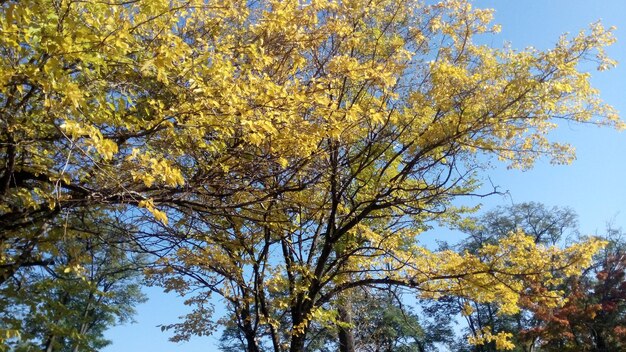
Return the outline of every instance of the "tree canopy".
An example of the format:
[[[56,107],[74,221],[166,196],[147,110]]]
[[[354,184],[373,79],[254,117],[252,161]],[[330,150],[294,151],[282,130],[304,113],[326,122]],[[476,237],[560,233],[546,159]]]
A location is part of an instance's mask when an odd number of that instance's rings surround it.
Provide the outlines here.
[[[592,61],[603,71],[614,64],[603,52],[615,39],[599,22],[574,37],[562,37],[552,50],[490,48],[475,39],[499,29],[491,24],[492,11],[473,8],[467,0],[451,0],[433,4],[409,0],[236,1],[152,0],[117,2],[58,0],[1,1],[0,21],[0,151],[3,161],[0,172],[0,286],[27,268],[49,266],[60,236],[73,236],[62,228],[91,208],[101,209],[103,225],[125,228],[123,238],[160,257],[148,273],[157,284],[190,296],[193,309],[184,322],[173,325],[179,339],[210,333],[217,323],[234,325],[244,337],[247,350],[302,351],[313,326],[342,325],[338,307],[358,287],[404,286],[425,299],[451,295],[497,304],[503,313],[517,313],[520,299],[532,299],[537,305],[558,306],[561,294],[550,286],[563,278],[585,267],[602,243],[593,239],[564,249],[539,243],[519,230],[478,249],[476,253],[434,252],[418,244],[417,237],[434,220],[455,222],[466,209],[453,206],[453,199],[478,192],[480,173],[489,158],[498,158],[512,167],[528,168],[543,155],[558,163],[570,161],[573,155],[568,145],[551,141],[548,134],[561,120],[619,127],[623,125],[612,108],[604,104],[589,83],[589,74],[578,69],[581,62]],[[230,315],[219,320],[211,315],[214,298],[226,301]],[[476,342],[495,341],[502,349],[512,346],[505,336],[484,332]]]
[[[465,352],[493,352],[501,350],[495,341],[477,345],[467,342],[481,338],[486,328],[491,333],[508,333],[515,344],[514,352],[549,351],[618,351],[624,349],[624,311],[626,307],[623,301],[626,284],[624,272],[624,240],[622,231],[609,226],[600,236],[608,244],[596,254],[581,276],[567,277],[556,284],[556,288],[562,291],[565,303],[556,307],[537,305],[531,298],[520,301],[521,311],[512,315],[502,315],[498,306],[490,302],[479,302],[475,300],[451,295],[436,301],[422,301],[423,316],[439,321],[444,329],[452,330],[451,316],[465,321],[464,328],[449,332],[450,339],[445,342],[449,350]],[[477,252],[486,243],[496,243],[499,238],[504,238],[513,229],[520,229],[532,237],[536,243],[573,243],[585,237],[578,233],[577,214],[568,208],[547,207],[542,204],[532,202],[497,208],[482,214],[460,228],[468,237],[455,246],[457,251]],[[555,270],[554,275],[563,275]]]

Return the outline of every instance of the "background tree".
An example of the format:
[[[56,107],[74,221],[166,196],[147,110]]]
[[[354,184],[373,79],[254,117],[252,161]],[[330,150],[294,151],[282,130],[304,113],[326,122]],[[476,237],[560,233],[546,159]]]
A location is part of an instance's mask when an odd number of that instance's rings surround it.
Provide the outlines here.
[[[493,332],[510,332],[518,351],[609,351],[620,350],[624,345],[624,336],[622,330],[624,323],[624,259],[622,234],[619,230],[607,229],[607,235],[600,236],[608,241],[608,246],[599,252],[582,276],[569,278],[556,287],[564,291],[566,300],[564,306],[557,308],[540,307],[527,300],[522,301],[523,308],[520,313],[512,316],[501,315],[497,306],[490,303],[481,303],[462,298],[449,296],[434,302],[426,302],[424,311],[429,315],[463,316],[467,323],[467,333],[463,336],[458,336],[452,349],[460,351],[497,351],[495,343],[472,345],[467,342],[467,335],[476,339],[487,326]],[[523,203],[507,207],[500,207],[460,226],[463,231],[470,236],[460,244],[460,250],[475,251],[486,243],[494,243],[510,232],[520,228],[538,243],[562,244],[579,239],[576,213],[566,208],[548,208],[538,203]]]
[[[453,332],[448,322],[427,320],[425,315],[419,315],[416,309],[404,304],[401,292],[385,291],[376,291],[372,292],[362,291],[357,297],[352,297],[351,303],[355,318],[350,327],[355,337],[355,351],[387,352],[392,351],[417,351],[422,352],[439,350],[438,344],[447,343]]]
[[[541,203],[520,203],[507,207],[499,207],[485,213],[479,217],[468,219],[459,225],[459,230],[468,235],[458,246],[458,251],[468,251],[472,253],[479,253],[481,248],[487,245],[495,243],[516,231],[521,231],[528,235],[536,245],[560,246],[578,239],[577,215],[570,209],[554,207],[549,208]],[[506,332],[511,334],[517,350],[522,351],[535,351],[537,341],[522,332],[540,327],[541,321],[529,309],[532,305],[532,299],[522,311],[514,315],[502,315],[498,306],[489,302],[485,303],[474,301],[470,298],[448,297],[437,302],[427,303],[426,311],[432,314],[455,315],[463,317],[467,324],[467,334],[458,338],[457,342],[453,349],[461,351],[496,351],[497,347],[495,343],[471,346],[467,341],[467,336],[478,338],[486,328],[495,333]]]
[[[105,216],[96,212],[96,220],[85,216],[82,224],[69,223],[63,228],[49,230],[58,233],[58,239],[53,243],[56,247],[54,256],[43,259],[47,264],[23,269],[11,277],[0,291],[0,295],[3,299],[0,305],[0,321],[3,329],[19,332],[16,338],[5,340],[0,348],[15,351],[97,351],[110,343],[103,336],[105,330],[116,324],[131,321],[135,306],[146,299],[140,290],[141,268],[145,263],[141,256],[134,255],[130,244],[115,232],[107,232],[98,221]]]
[[[583,276],[569,280],[565,289],[567,293],[567,303],[562,307],[555,310],[544,310],[540,309],[532,311],[539,323],[535,328],[522,331],[522,336],[528,338],[536,340],[541,351],[615,351],[624,349],[626,345],[626,335],[624,331],[626,324],[626,303],[625,256],[623,234],[620,230],[609,228],[605,237],[609,241],[609,245],[597,254],[592,265],[586,269]]]

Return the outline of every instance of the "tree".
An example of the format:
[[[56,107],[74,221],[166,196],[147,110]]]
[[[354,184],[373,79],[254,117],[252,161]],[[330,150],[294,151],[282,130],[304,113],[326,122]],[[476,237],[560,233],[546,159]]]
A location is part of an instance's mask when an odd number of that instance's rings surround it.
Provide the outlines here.
[[[69,222],[65,228],[57,230],[65,235],[55,242],[56,250],[54,257],[44,259],[48,264],[25,269],[10,278],[0,291],[0,320],[2,328],[17,332],[14,338],[1,341],[0,350],[23,351],[39,350],[49,352],[57,351],[70,352],[99,350],[110,343],[103,335],[104,331],[115,324],[131,321],[135,306],[146,300],[140,289],[141,266],[145,265],[142,256],[134,255],[128,242],[121,241],[117,233],[104,231],[97,221],[103,215],[96,213],[96,223],[91,217],[85,216],[81,227]],[[87,233],[86,228],[92,229]]]
[[[469,219],[459,224],[459,230],[466,234],[467,238],[457,245],[459,251],[479,254],[482,247],[496,243],[513,232],[520,230],[531,238],[536,245],[562,246],[579,238],[576,213],[572,209],[555,207],[549,208],[542,204],[531,202],[496,208],[478,217]],[[496,351],[497,347],[495,343],[473,346],[468,344],[467,337],[478,339],[486,328],[493,333],[510,333],[518,351],[535,351],[541,334],[525,333],[531,331],[536,331],[543,323],[543,319],[536,314],[532,300],[523,299],[521,303],[522,310],[516,315],[502,315],[498,306],[490,302],[477,302],[469,298],[447,297],[437,302],[427,303],[426,311],[434,315],[461,316],[467,321],[467,333],[458,339],[454,350],[483,352]],[[564,285],[557,285],[551,289],[564,289]],[[545,313],[551,312],[553,308],[545,308]],[[561,275],[557,271],[554,276]]]
[[[437,351],[437,343],[450,343],[450,338],[453,334],[450,320],[444,318],[440,315],[435,316],[436,321],[430,321],[417,314],[413,308],[403,304],[401,292],[369,290],[361,287],[359,290],[351,292],[352,296],[348,302],[341,302],[345,305],[338,308],[338,314],[342,314],[340,309],[348,310],[353,318],[348,325],[345,320],[339,322],[334,326],[325,326],[313,325],[306,346],[306,350],[325,352],[347,350],[378,352],[397,351]],[[239,351],[247,349],[245,341],[236,328],[231,325],[225,329],[220,339],[222,351]],[[341,329],[350,334],[351,341],[348,345],[341,338]]]
[[[521,296],[529,296],[538,304],[555,304],[556,292],[551,290],[535,295],[531,288],[560,280],[552,274],[555,268],[569,275],[587,264],[596,242],[575,245],[564,250],[536,244],[533,238],[517,233],[481,248],[476,255],[447,252],[433,253],[417,245],[415,237],[434,219],[451,218],[460,213],[449,205],[455,197],[472,193],[477,187],[473,174],[482,167],[480,154],[494,154],[518,167],[530,167],[537,156],[548,154],[557,162],[568,161],[568,147],[548,142],[545,134],[557,120],[590,121],[597,112],[601,117],[598,123],[617,124],[607,107],[603,106],[589,87],[586,74],[576,71],[577,63],[597,50],[602,68],[609,64],[600,48],[611,41],[609,33],[596,23],[590,33],[561,39],[555,48],[546,52],[499,50],[473,44],[472,36],[489,31],[490,11],[474,10],[463,0],[428,6],[408,1],[284,2],[257,2],[245,9],[241,46],[254,45],[259,54],[241,55],[252,65],[262,60],[251,73],[243,64],[240,73],[273,81],[280,87],[306,87],[302,95],[294,94],[294,103],[286,102],[278,113],[275,103],[263,105],[276,122],[296,118],[304,129],[315,127],[298,153],[282,154],[282,148],[294,147],[278,137],[258,143],[244,143],[241,147],[255,170],[229,169],[230,177],[247,185],[245,191],[224,195],[222,203],[239,202],[238,206],[218,211],[205,205],[204,212],[179,214],[171,208],[168,217],[184,219],[176,228],[157,229],[178,241],[176,254],[162,258],[163,270],[152,273],[169,289],[183,293],[202,291],[188,302],[196,308],[183,323],[173,326],[181,338],[210,329],[216,321],[209,319],[211,297],[221,297],[230,311],[228,325],[237,328],[247,350],[302,351],[314,326],[334,326],[340,318],[341,298],[360,286],[403,286],[427,298],[450,294],[501,305],[501,313],[515,313]],[[499,348],[510,348],[505,335],[483,333],[482,341],[495,340]]]
[[[1,54],[0,67],[0,196],[0,249],[0,285],[21,269],[40,265],[39,257],[49,253],[45,246],[47,229],[61,226],[65,219],[97,206],[110,207],[116,211],[149,212],[162,222],[167,222],[167,216],[157,206],[162,203],[193,209],[196,199],[174,195],[187,191],[183,185],[192,180],[206,188],[194,187],[194,193],[207,203],[231,192],[223,185],[237,186],[235,179],[221,183],[229,167],[237,171],[240,159],[229,156],[244,140],[259,143],[264,140],[263,128],[275,126],[256,122],[263,103],[246,104],[258,91],[265,91],[267,101],[281,95],[288,96],[301,88],[278,90],[279,86],[241,73],[247,55],[257,53],[255,47],[238,45],[243,5],[235,2],[212,6],[202,2],[137,1],[114,3],[104,3],[67,0],[0,1]],[[310,131],[300,126],[286,133],[294,143]],[[284,121],[275,124],[284,128],[299,121]],[[234,103],[233,95],[246,103]]]
[[[34,0],[1,2],[2,16],[0,95],[2,175],[0,285],[46,256],[47,228],[56,228],[94,206],[121,213],[137,226],[135,234],[147,250],[157,253],[162,240],[169,242],[153,278],[171,290],[198,292],[188,300],[195,307],[185,322],[175,326],[182,337],[209,332],[216,321],[210,316],[212,294],[224,299],[231,313],[223,322],[237,327],[250,352],[267,345],[274,350],[303,351],[313,325],[336,326],[340,299],[360,286],[402,286],[430,299],[447,293],[500,304],[504,313],[514,313],[521,296],[532,296],[535,303],[553,305],[559,294],[551,290],[535,296],[527,289],[551,280],[554,267],[570,275],[586,265],[600,243],[594,240],[562,250],[538,245],[520,232],[483,247],[477,255],[446,252],[434,253],[416,244],[416,237],[431,220],[454,218],[464,211],[450,206],[454,198],[475,192],[486,154],[523,168],[531,167],[536,158],[547,154],[555,163],[572,160],[569,147],[548,140],[547,133],[560,120],[618,126],[622,123],[589,85],[589,74],[577,71],[580,60],[597,60],[600,70],[613,65],[602,49],[614,39],[599,23],[574,38],[563,37],[551,51],[495,49],[473,43],[472,37],[497,30],[489,24],[491,11],[474,9],[466,1],[456,0],[430,5],[411,0],[287,1],[171,1],[155,0],[115,3]],[[505,336],[485,336],[508,348]]]
[[[468,336],[472,339],[480,338],[481,333],[486,328],[495,333],[508,332],[516,345],[516,351],[615,351],[623,349],[625,341],[623,332],[625,305],[624,245],[621,231],[609,228],[603,238],[609,244],[595,255],[591,264],[583,270],[583,276],[569,277],[554,287],[563,291],[565,300],[562,307],[548,307],[535,305],[531,300],[524,299],[521,303],[522,310],[514,316],[501,316],[497,304],[476,302],[470,299],[449,296],[436,302],[426,302],[425,312],[435,316],[463,316],[467,322],[467,334],[458,338],[453,350],[484,352],[497,350],[495,343],[473,346],[466,341]],[[571,209],[554,207],[550,209],[539,203],[524,203],[506,207],[500,207],[461,225],[461,229],[470,236],[459,245],[461,251],[475,252],[487,243],[495,243],[508,233],[520,228],[538,243],[561,244],[578,240],[577,216]]]
[[[362,289],[357,293],[353,292],[351,302],[354,319],[350,327],[354,336],[354,351],[380,352],[399,351],[417,351],[422,352],[439,350],[435,344],[448,342],[448,337],[452,335],[452,330],[447,322],[440,321],[434,322],[426,319],[416,313],[415,309],[403,304],[402,297],[399,292],[388,291],[370,292]]]
[[[585,270],[585,275],[568,280],[565,290],[567,294],[567,301],[564,306],[554,310],[533,309],[536,318],[539,322],[535,328],[522,331],[522,336],[536,340],[542,351],[612,351],[623,350],[626,345],[626,336],[624,329],[626,322],[626,283],[625,276],[626,258],[624,248],[623,234],[620,230],[608,228],[605,238],[609,241],[609,245],[597,254],[592,265]]]

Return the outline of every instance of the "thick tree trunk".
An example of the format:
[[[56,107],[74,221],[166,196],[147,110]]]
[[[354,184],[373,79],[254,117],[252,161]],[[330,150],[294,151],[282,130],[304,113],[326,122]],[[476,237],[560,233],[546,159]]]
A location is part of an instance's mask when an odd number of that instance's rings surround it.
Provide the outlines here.
[[[291,339],[290,352],[304,352],[305,342],[305,336],[303,335],[293,335]]]
[[[298,327],[298,331],[292,329],[291,343],[289,352],[304,352],[305,350],[306,335],[309,327],[308,322],[305,323],[305,318],[312,308],[311,302],[312,300],[305,301],[305,297],[304,294],[300,294],[294,303],[291,308],[292,328]]]
[[[256,333],[253,328],[250,322],[250,316],[249,311],[247,306],[242,312],[243,325],[241,328],[244,334],[246,340],[247,348],[247,352],[260,352],[257,342],[256,337]]]
[[[599,352],[610,352],[610,351],[607,346],[606,342],[600,331],[592,330],[592,334],[594,337],[596,344],[596,350]]]
[[[352,324],[352,316],[350,306],[346,302],[342,300],[344,302],[340,302],[338,309],[339,316],[339,320],[340,324],[338,326],[339,348],[340,352],[355,352],[354,340],[354,336],[351,328]]]
[[[260,352],[259,348],[258,347],[254,336],[247,333],[246,332],[245,336],[247,344],[247,352]]]

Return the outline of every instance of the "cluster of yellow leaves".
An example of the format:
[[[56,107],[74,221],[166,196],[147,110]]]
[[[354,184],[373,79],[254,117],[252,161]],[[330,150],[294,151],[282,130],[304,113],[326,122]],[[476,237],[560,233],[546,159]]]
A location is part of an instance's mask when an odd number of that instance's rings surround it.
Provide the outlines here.
[[[448,251],[432,254],[422,251],[426,258],[423,263],[419,260],[415,261],[416,273],[412,276],[416,282],[424,282],[423,288],[427,296],[437,297],[439,292],[453,292],[457,295],[469,297],[478,302],[496,302],[500,305],[502,314],[514,314],[519,312],[520,297],[534,293],[526,290],[535,285],[553,287],[560,283],[564,277],[579,274],[581,270],[589,265],[593,256],[605,243],[601,241],[592,240],[562,249],[555,247],[545,247],[534,243],[533,238],[522,233],[516,233],[492,245],[487,245],[480,249],[478,255],[452,253]],[[563,303],[560,291],[544,292],[541,297],[532,298],[548,306],[557,306]]]
[[[157,209],[152,199],[146,199],[148,200],[143,200],[139,202],[138,206],[141,208],[145,208],[147,210],[153,215],[156,220],[166,225],[168,224],[168,218],[165,212],[161,211],[162,210]]]
[[[59,126],[67,135],[69,140],[70,138],[73,144],[80,138],[87,135],[89,138],[85,144],[88,148],[92,147],[95,148],[96,153],[102,156],[106,160],[110,160],[118,150],[117,144],[112,140],[103,138],[103,136],[100,130],[93,126],[81,126],[77,121],[69,121]]]
[[[516,346],[509,340],[513,337],[512,333],[502,332],[496,333],[498,334],[493,334],[490,328],[485,328],[479,332],[477,337],[472,336],[468,338],[469,342],[473,344],[480,345],[486,344],[492,342],[494,342],[497,350],[513,350]]]
[[[184,185],[184,179],[179,169],[173,166],[171,162],[166,159],[157,160],[155,157],[148,153],[139,154],[138,149],[133,149],[130,155],[125,159],[128,161],[135,161],[134,166],[131,172],[133,180],[140,180],[144,183],[146,187],[152,187],[155,182],[157,182],[170,187],[175,187]]]
[[[0,344],[2,344],[11,339],[18,339],[21,335],[19,331],[18,330],[10,329],[0,329]]]
[[[532,237],[520,232],[512,233],[496,243],[482,246],[476,254],[460,253],[450,250],[434,252],[418,245],[407,241],[406,234],[378,234],[363,228],[365,244],[353,245],[354,255],[343,268],[354,271],[352,275],[338,278],[334,284],[341,285],[359,279],[367,280],[382,275],[392,279],[405,282],[407,286],[418,287],[421,297],[436,299],[444,295],[453,295],[470,298],[479,303],[491,302],[498,303],[501,314],[514,314],[519,312],[521,299],[529,299],[536,303],[550,307],[556,307],[563,303],[561,292],[547,290],[538,295],[529,288],[536,287],[556,287],[567,277],[579,274],[582,269],[589,266],[593,255],[607,243],[592,239],[586,242],[572,245],[564,249],[552,246],[537,245]],[[379,258],[386,258],[382,262]]]
[[[466,1],[450,1],[428,6],[413,2],[268,1],[251,8],[237,1],[224,1],[208,6],[202,2],[169,2],[154,0],[112,6],[95,2],[38,1],[3,3],[1,46],[11,53],[2,59],[1,94],[13,101],[39,98],[4,123],[15,139],[37,141],[23,145],[24,152],[38,156],[30,166],[60,178],[62,164],[51,164],[51,159],[67,153],[67,144],[81,151],[66,161],[74,167],[69,178],[94,177],[94,168],[110,178],[132,170],[131,178],[149,187],[158,180],[169,186],[185,183],[180,159],[196,147],[205,150],[214,159],[239,140],[273,155],[281,167],[317,152],[321,142],[328,137],[352,144],[362,140],[373,125],[390,124],[403,131],[397,142],[412,145],[409,150],[425,149],[436,142],[453,141],[469,151],[488,150],[520,167],[529,167],[536,156],[549,153],[558,161],[570,160],[569,148],[548,142],[545,135],[555,124],[549,120],[554,116],[588,122],[594,115],[608,117],[602,123],[618,123],[616,115],[597,99],[597,92],[589,86],[587,74],[576,71],[579,53],[598,47],[601,69],[613,65],[601,48],[614,40],[598,23],[589,34],[582,34],[571,40],[564,39],[550,52],[498,50],[472,44],[470,36],[490,31],[491,11],[474,9]],[[64,132],[57,146],[48,142],[55,130]],[[113,165],[84,166],[111,160]],[[241,162],[231,158],[224,169]],[[131,153],[137,158],[116,158]],[[196,161],[194,168],[208,167]],[[402,86],[416,85],[407,92]],[[522,123],[519,116],[531,117]],[[89,155],[102,157],[89,160]]]

